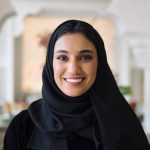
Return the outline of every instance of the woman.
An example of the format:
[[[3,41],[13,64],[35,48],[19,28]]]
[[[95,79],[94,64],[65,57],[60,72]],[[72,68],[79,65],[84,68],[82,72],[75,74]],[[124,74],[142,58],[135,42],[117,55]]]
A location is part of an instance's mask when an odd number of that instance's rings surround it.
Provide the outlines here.
[[[33,149],[38,150],[119,150],[150,150],[149,144],[141,125],[135,114],[129,106],[124,98],[120,93],[111,71],[108,65],[103,41],[97,31],[92,26],[85,22],[77,20],[69,20],[58,26],[52,35],[48,47],[46,62],[43,71],[43,81],[42,94],[43,98],[32,103],[28,109],[20,113],[13,119],[6,132],[4,143],[4,150],[29,150]]]

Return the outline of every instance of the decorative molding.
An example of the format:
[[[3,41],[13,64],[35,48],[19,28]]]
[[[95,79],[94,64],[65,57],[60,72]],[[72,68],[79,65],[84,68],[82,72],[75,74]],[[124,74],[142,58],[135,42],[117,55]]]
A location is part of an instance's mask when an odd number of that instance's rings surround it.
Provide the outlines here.
[[[14,20],[15,22],[15,29],[14,33],[16,37],[20,36],[24,31],[24,17],[28,15],[45,16],[55,16],[62,17],[66,16],[71,17],[80,17],[78,16],[87,17],[104,17],[112,20],[116,17],[112,17],[111,14],[108,14],[107,10],[110,1],[103,2],[91,1],[84,2],[74,1],[59,1],[61,2],[55,1],[51,1],[36,0],[36,2],[35,4],[35,0],[25,0],[27,1],[12,0],[11,3],[11,4],[16,12],[16,16]],[[117,23],[116,20],[115,23]]]
[[[5,21],[12,16],[14,16],[16,14],[15,11],[12,6],[9,2],[5,1],[6,2],[0,2],[0,31]]]
[[[129,44],[133,57],[134,60],[136,65],[137,65],[138,68],[142,68],[142,69],[146,68],[150,68],[150,36],[146,33],[147,34],[141,33],[139,34],[133,34],[133,35],[129,37]]]

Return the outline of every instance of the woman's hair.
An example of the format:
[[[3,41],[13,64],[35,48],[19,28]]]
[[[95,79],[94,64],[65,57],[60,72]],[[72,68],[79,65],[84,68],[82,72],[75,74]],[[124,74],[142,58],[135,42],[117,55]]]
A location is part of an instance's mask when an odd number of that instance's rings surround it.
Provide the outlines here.
[[[97,47],[97,42],[96,42],[98,37],[97,36],[98,34],[96,30],[89,24],[85,22],[81,21],[74,20],[71,20],[67,21],[62,24],[58,27],[56,31],[60,31],[57,34],[56,40],[62,36],[63,35],[69,33],[81,33],[88,39]]]

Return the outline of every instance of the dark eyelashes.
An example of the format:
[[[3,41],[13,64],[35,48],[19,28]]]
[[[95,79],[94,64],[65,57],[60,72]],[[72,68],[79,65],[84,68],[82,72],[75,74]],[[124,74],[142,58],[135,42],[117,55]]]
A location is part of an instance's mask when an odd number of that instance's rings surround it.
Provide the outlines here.
[[[62,61],[64,61],[68,60],[67,56],[63,55],[61,55],[59,56],[55,58]]]
[[[93,59],[94,58],[90,55],[83,55],[85,56],[80,56],[80,60],[87,61],[89,61]]]
[[[89,61],[93,59],[93,56],[89,55],[80,55],[82,56],[78,56],[77,59],[81,61],[85,61],[85,62]],[[68,56],[64,55],[60,55],[55,58],[61,61],[65,61],[69,60]]]

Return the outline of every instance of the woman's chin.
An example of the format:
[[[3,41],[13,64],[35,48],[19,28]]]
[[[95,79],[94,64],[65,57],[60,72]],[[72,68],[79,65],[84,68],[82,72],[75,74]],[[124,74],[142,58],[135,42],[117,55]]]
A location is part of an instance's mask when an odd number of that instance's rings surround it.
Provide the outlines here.
[[[86,92],[82,91],[63,91],[64,94],[70,97],[77,97],[82,95]]]

